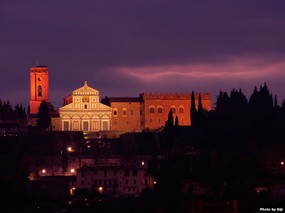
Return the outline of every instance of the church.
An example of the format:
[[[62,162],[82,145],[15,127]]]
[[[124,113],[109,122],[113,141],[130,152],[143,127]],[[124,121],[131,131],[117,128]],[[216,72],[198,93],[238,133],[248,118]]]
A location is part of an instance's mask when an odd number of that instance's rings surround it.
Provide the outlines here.
[[[130,132],[141,131],[147,129],[158,129],[164,126],[168,118],[169,111],[172,110],[174,119],[177,117],[180,126],[191,126],[191,121],[190,117],[191,93],[181,94],[183,93],[143,93],[136,97],[119,97],[103,98],[100,103],[99,91],[89,86],[86,80],[83,85],[71,92],[71,94],[64,98],[64,105],[57,110],[51,110],[51,130],[58,131],[80,131],[87,132],[110,131]],[[42,101],[50,102],[48,95],[49,89],[48,67],[44,66],[39,66],[30,68],[30,103],[29,124],[35,127],[37,117],[38,109]],[[198,106],[198,97],[200,95],[204,110],[211,111],[211,93],[201,93],[203,94],[195,94],[195,101],[196,109]]]

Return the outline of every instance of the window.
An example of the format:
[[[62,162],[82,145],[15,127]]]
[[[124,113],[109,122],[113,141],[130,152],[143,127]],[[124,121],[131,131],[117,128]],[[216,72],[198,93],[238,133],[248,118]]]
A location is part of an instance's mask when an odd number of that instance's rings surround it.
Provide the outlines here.
[[[180,106],[179,109],[179,113],[184,113],[184,109],[183,106]]]
[[[42,96],[42,86],[40,84],[38,87],[38,96],[42,97],[40,96]]]
[[[174,106],[171,107],[172,113],[176,113],[176,107]]]
[[[124,116],[128,115],[127,114],[127,110],[124,108],[123,107],[122,114]]]
[[[128,180],[127,181],[126,179],[125,184],[128,185]]]
[[[104,177],[107,177],[107,172],[108,171],[104,170]]]
[[[138,173],[137,169],[134,169],[133,172],[133,176],[137,176],[138,174]]]
[[[86,103],[84,106],[84,109],[87,109],[88,108]]]
[[[129,176],[129,170],[125,170],[125,172],[124,170],[125,176]]]
[[[99,128],[99,122],[97,121],[93,121],[93,128],[94,130],[98,130]]]
[[[69,131],[69,122],[68,121],[64,121],[63,124],[63,130],[65,131]]]
[[[84,96],[83,98],[82,96],[82,102],[89,102],[89,97],[88,96]]]
[[[149,109],[150,114],[151,113],[154,113],[155,109],[152,105]]]
[[[162,107],[160,107],[162,106],[158,107],[157,111],[159,112],[157,113],[162,113]]]
[[[79,122],[77,121],[73,121],[73,129],[75,130],[79,130]]]
[[[136,179],[134,179],[133,182],[134,186],[136,183]]]
[[[113,111],[113,115],[116,116],[118,115],[118,113],[117,109],[114,109]]]
[[[89,122],[87,121],[83,121],[83,131],[88,131],[89,129]]]

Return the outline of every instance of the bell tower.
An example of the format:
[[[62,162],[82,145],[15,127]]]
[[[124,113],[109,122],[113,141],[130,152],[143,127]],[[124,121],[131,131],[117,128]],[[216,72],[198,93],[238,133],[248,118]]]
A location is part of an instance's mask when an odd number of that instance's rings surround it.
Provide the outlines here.
[[[49,102],[48,95],[49,91],[48,68],[47,66],[38,66],[34,67],[31,67],[30,72],[30,114],[36,114],[38,113],[38,109],[42,101],[44,101]]]

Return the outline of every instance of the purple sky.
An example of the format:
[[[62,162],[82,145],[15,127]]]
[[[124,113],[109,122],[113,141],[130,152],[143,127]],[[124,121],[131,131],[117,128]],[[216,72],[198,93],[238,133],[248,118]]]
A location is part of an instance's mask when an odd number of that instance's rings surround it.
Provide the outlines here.
[[[29,67],[39,64],[49,66],[50,88],[50,99],[57,109],[62,105],[62,99],[75,89],[82,86],[86,79],[91,87],[100,91],[100,97],[109,96],[137,96],[143,92],[211,92],[214,100],[220,90],[229,92],[234,88],[241,88],[247,96],[251,94],[255,85],[259,86],[266,82],[271,92],[277,95],[280,104],[285,96],[285,0],[253,0],[247,1],[215,0],[119,0],[71,0],[67,1],[51,0],[47,1],[31,0],[27,1],[17,0],[0,0],[0,99],[5,100],[10,100],[13,104],[22,103],[27,107],[29,98]]]

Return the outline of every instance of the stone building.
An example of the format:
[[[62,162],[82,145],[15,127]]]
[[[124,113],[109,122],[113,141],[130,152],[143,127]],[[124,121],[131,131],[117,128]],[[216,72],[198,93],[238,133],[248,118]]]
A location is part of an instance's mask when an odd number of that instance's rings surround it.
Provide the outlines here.
[[[51,111],[51,129],[57,131],[82,131],[86,132],[103,131],[114,131],[129,132],[140,131],[146,129],[158,129],[165,125],[168,118],[168,114],[171,108],[174,118],[178,118],[180,126],[187,126],[191,125],[190,115],[191,99],[191,93],[184,94],[180,93],[143,93],[136,97],[104,97],[101,104],[99,98],[99,91],[88,86],[86,81],[83,86],[75,90],[68,96],[64,100],[64,105],[57,110]],[[30,125],[36,125],[38,108],[43,100],[49,103],[48,67],[44,66],[39,66],[30,68],[30,106],[29,121]],[[211,95],[208,93],[201,94],[202,106],[207,111],[211,110]],[[195,105],[198,107],[199,94],[195,94]]]
[[[64,99],[64,106],[59,109],[59,114],[61,122],[60,130],[67,131],[83,131],[87,132],[92,131],[111,130],[111,117],[112,111],[111,107],[105,105],[99,102],[99,91],[96,90],[88,86],[86,80],[83,86],[73,91],[72,94]]]
[[[180,93],[143,93],[138,97],[106,97],[102,99],[102,103],[106,104],[112,108],[112,128],[110,129],[117,131],[140,131],[146,129],[157,129],[165,125],[165,123],[167,120],[170,109],[172,110],[174,119],[178,117],[180,127],[181,126],[187,126],[191,125],[190,115],[191,99],[191,93],[184,94]],[[211,111],[211,95],[208,93],[201,94],[202,105],[205,111]],[[198,109],[198,104],[199,94],[195,94],[195,105]]]
[[[115,131],[139,131],[139,130],[143,129],[142,123],[141,122],[141,118],[143,109],[142,100],[140,97],[114,97],[110,98],[106,97],[106,98],[102,99],[102,103],[104,103],[112,108],[112,115],[111,124],[112,128],[111,129]]]
[[[155,183],[153,178],[147,173],[146,169],[140,166],[132,167],[128,167],[120,165],[94,165],[92,166],[84,166],[78,169],[77,168],[76,181],[76,189],[86,189],[90,192],[92,191],[96,191],[100,193],[112,196],[121,197],[136,197],[140,195],[145,189],[153,187]]]

